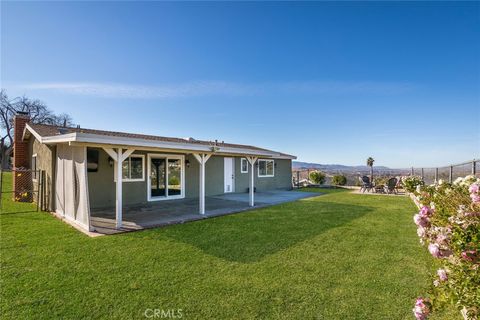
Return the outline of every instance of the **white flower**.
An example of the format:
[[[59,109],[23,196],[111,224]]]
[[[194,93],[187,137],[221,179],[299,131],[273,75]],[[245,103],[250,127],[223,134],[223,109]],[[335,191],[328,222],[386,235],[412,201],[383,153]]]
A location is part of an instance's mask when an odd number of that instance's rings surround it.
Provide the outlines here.
[[[458,177],[453,183],[453,184],[457,185],[461,184],[464,180],[462,177]]]
[[[419,193],[421,192],[421,187],[422,186],[418,185],[416,187],[416,192]]]
[[[443,179],[439,179],[438,181],[438,185],[443,185],[444,184],[444,180]]]

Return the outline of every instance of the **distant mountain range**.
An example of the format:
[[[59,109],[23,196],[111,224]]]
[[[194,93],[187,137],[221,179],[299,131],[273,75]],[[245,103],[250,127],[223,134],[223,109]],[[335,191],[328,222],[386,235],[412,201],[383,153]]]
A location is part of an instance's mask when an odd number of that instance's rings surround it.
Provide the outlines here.
[[[371,168],[365,165],[353,166],[349,166],[337,164],[326,164],[312,163],[296,161],[293,161],[292,167],[296,170],[301,169],[315,169],[325,171],[338,171],[347,172],[349,171],[354,172],[358,172],[369,171]],[[402,171],[402,169],[393,169],[388,167],[382,166],[374,166],[374,170],[378,172],[379,171],[386,171],[390,172],[395,171]]]

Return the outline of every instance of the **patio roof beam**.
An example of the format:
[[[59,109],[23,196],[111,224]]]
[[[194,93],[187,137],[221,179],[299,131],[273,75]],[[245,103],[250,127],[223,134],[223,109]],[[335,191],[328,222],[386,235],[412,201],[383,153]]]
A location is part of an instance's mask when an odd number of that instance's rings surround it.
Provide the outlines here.
[[[123,184],[122,165],[123,161],[131,155],[136,149],[128,148],[124,153],[123,148],[120,147],[115,150],[112,148],[103,148],[106,153],[116,162],[115,172],[116,178],[116,228],[121,230],[122,224],[122,216],[123,212],[122,211],[123,207],[122,203],[123,197],[122,188]]]
[[[256,160],[257,162],[258,157],[246,157],[247,161],[250,163],[251,167],[250,175],[249,188],[249,205],[253,207],[255,205],[254,200],[254,193],[255,189],[254,182],[254,167]]]
[[[205,165],[208,160],[211,156],[211,154],[199,153],[201,154],[194,153],[193,155],[195,158],[199,163],[199,213],[202,215],[206,214],[205,213]]]

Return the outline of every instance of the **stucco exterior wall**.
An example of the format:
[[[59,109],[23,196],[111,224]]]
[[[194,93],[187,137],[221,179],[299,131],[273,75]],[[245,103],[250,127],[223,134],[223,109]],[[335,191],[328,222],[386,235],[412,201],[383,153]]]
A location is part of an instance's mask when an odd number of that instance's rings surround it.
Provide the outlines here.
[[[98,172],[88,172],[89,196],[90,204],[91,208],[98,208],[111,207],[115,206],[115,194],[114,167],[109,165],[107,152],[98,148],[99,152]],[[291,160],[275,160],[276,164],[275,171],[275,177],[267,178],[258,178],[255,170],[255,175],[257,191],[263,191],[275,189],[291,189]],[[206,196],[224,194],[224,156],[213,156],[206,162]],[[135,151],[133,155],[140,154],[145,156],[145,181],[123,182],[123,203],[126,205],[142,204],[147,202],[148,157],[148,153],[154,154],[153,152]],[[185,155],[185,162],[190,164],[184,166],[185,174],[185,198],[197,198],[199,187],[199,165],[196,159],[191,155]],[[235,157],[235,192],[246,192],[248,187],[248,174],[240,173],[240,157]]]
[[[288,190],[292,189],[292,183],[291,160],[281,159],[275,159],[274,177],[258,177],[258,170],[257,163],[255,163],[254,170],[254,175],[256,191],[259,192],[271,190]],[[241,173],[241,158],[235,158],[235,172],[236,192],[247,192],[249,186],[250,166],[249,164],[248,173]]]
[[[55,169],[54,171],[56,152],[56,147],[42,144],[36,139],[32,136],[29,140],[29,162],[31,170],[32,168],[32,157],[35,153],[37,156],[37,170],[41,170],[45,171],[45,190],[46,194],[45,199],[45,208],[50,211],[54,211],[54,183],[55,179],[54,175]],[[37,181],[33,181],[34,190],[38,190],[39,178]],[[37,199],[35,195],[34,200],[35,202]]]

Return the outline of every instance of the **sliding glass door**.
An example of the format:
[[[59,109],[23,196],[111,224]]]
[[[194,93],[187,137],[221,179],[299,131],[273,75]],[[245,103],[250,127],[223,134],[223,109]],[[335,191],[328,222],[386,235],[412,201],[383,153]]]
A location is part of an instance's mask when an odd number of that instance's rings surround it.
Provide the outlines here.
[[[149,154],[148,157],[148,169],[149,175],[148,184],[148,200],[151,201],[180,198],[184,198],[184,157],[180,155],[171,155]]]

